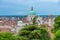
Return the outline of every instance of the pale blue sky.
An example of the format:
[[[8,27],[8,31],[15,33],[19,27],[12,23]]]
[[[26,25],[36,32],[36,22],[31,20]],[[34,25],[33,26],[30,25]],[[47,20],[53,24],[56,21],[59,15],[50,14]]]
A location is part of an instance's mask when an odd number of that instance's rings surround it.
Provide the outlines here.
[[[27,15],[31,7],[33,6],[38,16],[39,15],[50,15],[48,14],[59,15],[60,13],[60,4],[59,0],[0,0],[0,15]]]

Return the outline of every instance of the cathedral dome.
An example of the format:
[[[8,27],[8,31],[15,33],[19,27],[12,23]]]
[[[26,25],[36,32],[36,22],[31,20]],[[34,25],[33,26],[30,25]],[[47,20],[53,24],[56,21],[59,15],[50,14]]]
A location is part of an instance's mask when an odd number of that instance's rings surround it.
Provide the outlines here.
[[[33,8],[32,6],[31,10],[30,10],[28,15],[36,15],[36,13],[33,9]]]
[[[36,15],[36,12],[35,11],[31,11],[30,10],[29,15]]]

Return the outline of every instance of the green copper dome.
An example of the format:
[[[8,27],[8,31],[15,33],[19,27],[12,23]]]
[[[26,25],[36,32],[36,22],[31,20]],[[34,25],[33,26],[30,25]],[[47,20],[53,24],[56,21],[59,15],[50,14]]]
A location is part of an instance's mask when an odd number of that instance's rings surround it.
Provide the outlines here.
[[[36,15],[36,12],[35,11],[31,11],[30,10],[29,15]]]
[[[36,15],[36,13],[33,9],[33,6],[29,12],[29,15]]]

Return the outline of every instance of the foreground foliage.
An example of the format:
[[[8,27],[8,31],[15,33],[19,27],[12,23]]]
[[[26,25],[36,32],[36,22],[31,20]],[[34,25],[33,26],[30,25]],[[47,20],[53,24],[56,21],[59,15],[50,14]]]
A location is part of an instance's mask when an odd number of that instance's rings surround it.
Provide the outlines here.
[[[15,36],[14,38],[13,33],[9,32],[0,32],[0,40],[15,40]]]
[[[54,40],[60,40],[60,30],[58,30],[55,34]]]
[[[54,32],[57,32],[55,31],[60,30],[60,15],[56,17],[54,21]]]
[[[54,36],[55,34],[54,40],[60,40],[60,15],[56,17],[54,21],[54,31],[53,29],[54,32]]]
[[[36,25],[29,25],[23,28],[19,31],[18,36],[26,38],[29,40],[50,40],[50,37],[46,27],[45,26],[41,27],[37,27]]]

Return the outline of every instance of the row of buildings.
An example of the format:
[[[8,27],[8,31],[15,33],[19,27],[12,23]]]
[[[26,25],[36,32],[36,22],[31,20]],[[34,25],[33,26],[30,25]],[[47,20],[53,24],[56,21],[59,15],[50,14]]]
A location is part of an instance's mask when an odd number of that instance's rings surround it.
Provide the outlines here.
[[[25,25],[32,24],[32,21],[35,16],[37,16],[35,11],[34,11],[33,7],[32,7],[28,14],[25,18],[20,17],[20,16],[16,18],[17,17],[0,17],[0,31],[10,31],[14,28],[16,28],[21,27]],[[45,24],[52,27],[53,26],[55,17],[52,16],[54,15],[50,15],[47,17],[40,17],[39,15],[36,21],[38,24],[38,25]],[[14,31],[16,31],[15,29]]]

